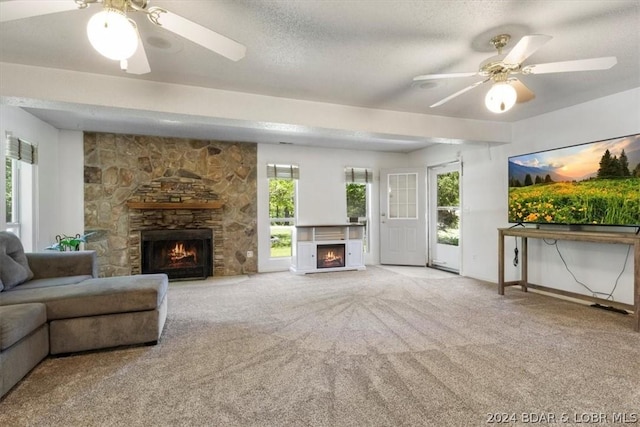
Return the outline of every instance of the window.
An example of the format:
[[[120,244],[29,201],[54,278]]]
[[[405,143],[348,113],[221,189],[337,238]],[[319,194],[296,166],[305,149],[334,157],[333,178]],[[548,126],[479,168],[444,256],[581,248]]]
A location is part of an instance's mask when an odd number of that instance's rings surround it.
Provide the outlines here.
[[[18,180],[20,176],[19,163],[17,160],[7,158],[5,168],[6,174],[5,179],[6,177],[6,210],[7,216],[6,218],[7,230],[20,237],[20,214],[19,210],[20,202],[20,187]]]
[[[372,182],[373,174],[372,169],[347,167],[345,170],[346,192],[347,212],[348,222],[363,224],[365,228],[363,234],[365,252],[369,252],[369,201],[370,183]]]
[[[5,221],[7,230],[19,236],[21,232],[20,210],[21,202],[20,187],[21,163],[34,164],[36,159],[37,151],[33,145],[23,140],[14,137],[7,133],[6,140],[5,179],[5,192],[6,202],[5,206],[6,214]]]
[[[18,183],[19,173],[18,169],[19,165],[18,161],[10,158],[6,158],[5,171],[5,181],[6,187],[5,191],[6,199],[6,229],[20,237],[19,210],[18,212],[19,200]]]
[[[269,205],[270,227],[270,255],[272,258],[291,257],[292,253],[292,231],[295,224],[295,205],[296,183],[299,176],[299,168],[295,165],[283,165],[269,164],[267,167],[267,175],[269,179]]]

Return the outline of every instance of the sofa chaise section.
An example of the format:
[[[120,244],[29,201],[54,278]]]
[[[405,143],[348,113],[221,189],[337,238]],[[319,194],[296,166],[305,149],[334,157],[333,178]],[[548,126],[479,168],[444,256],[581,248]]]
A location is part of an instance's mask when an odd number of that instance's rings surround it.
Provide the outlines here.
[[[8,292],[0,293],[0,305],[24,304],[34,302],[42,302],[46,307],[46,313],[49,324],[50,354],[58,354],[135,344],[156,343],[163,329],[167,313],[167,298],[168,280],[165,274],[143,275],[88,279],[74,284],[33,287],[22,289],[21,285]]]
[[[15,305],[0,306],[0,397],[10,390],[13,386],[42,360],[46,357],[49,352],[48,325],[46,319],[46,308],[44,304],[35,303]]]

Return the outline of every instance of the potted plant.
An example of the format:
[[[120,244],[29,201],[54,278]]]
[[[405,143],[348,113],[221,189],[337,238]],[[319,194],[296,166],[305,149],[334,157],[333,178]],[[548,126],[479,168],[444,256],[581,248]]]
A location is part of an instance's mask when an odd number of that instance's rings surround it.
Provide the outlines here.
[[[46,248],[46,249],[50,250],[65,251],[79,251],[80,243],[86,243],[88,237],[95,233],[88,233],[83,235],[77,234],[75,236],[59,235],[56,236],[56,243]]]

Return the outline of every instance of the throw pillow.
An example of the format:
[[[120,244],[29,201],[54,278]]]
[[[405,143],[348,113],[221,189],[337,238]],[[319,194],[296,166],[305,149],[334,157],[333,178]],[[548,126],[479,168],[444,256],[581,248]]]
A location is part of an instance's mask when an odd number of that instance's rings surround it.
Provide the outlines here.
[[[4,290],[8,290],[24,282],[33,278],[33,273],[29,268],[26,256],[19,238],[10,232],[2,231],[0,234],[0,283],[3,284]]]

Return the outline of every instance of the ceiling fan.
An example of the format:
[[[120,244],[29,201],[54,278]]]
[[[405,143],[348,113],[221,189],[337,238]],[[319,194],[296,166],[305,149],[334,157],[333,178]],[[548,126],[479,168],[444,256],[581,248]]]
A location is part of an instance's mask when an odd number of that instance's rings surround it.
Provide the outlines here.
[[[237,61],[245,57],[246,49],[244,45],[160,7],[149,7],[149,0],[86,0],[40,1],[11,0],[0,2],[0,22],[15,20],[77,9],[84,9],[95,3],[102,3],[103,8],[90,19],[87,25],[87,35],[93,47],[100,53],[110,59],[118,60],[122,69],[130,74],[143,74],[151,72],[144,47],[134,20],[127,17],[129,13],[143,13],[154,24],[202,46],[233,61]]]
[[[520,103],[528,101],[534,98],[535,94],[513,75],[520,74],[526,75],[581,71],[604,70],[613,67],[617,62],[616,57],[604,57],[551,63],[523,65],[524,61],[553,37],[539,34],[524,36],[506,56],[502,56],[502,50],[507,44],[511,37],[507,34],[501,34],[491,38],[491,43],[498,51],[498,55],[490,58],[481,63],[478,71],[474,72],[421,75],[414,78],[414,82],[439,79],[478,76],[485,77],[485,79],[477,82],[433,104],[431,108],[439,106],[481,85],[490,81],[494,83],[485,98],[485,104],[489,110],[495,113],[502,113],[508,111],[516,102]]]

